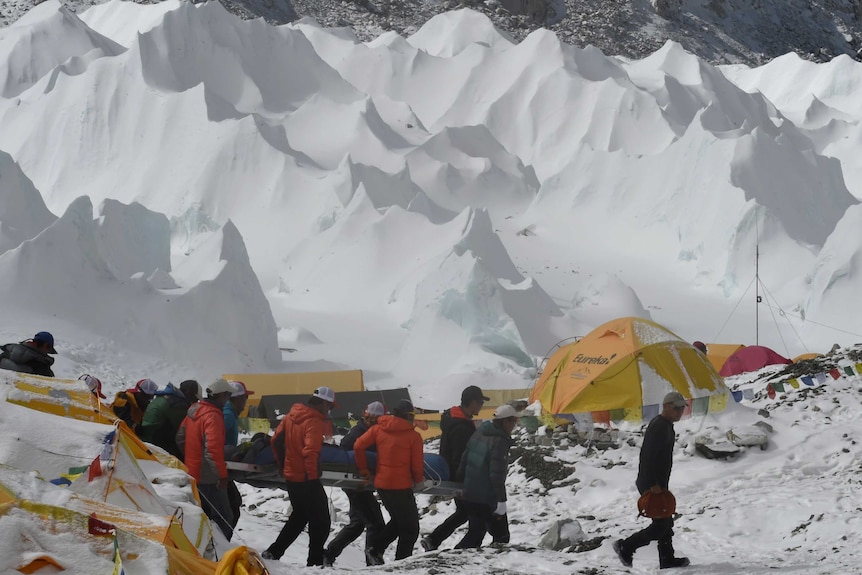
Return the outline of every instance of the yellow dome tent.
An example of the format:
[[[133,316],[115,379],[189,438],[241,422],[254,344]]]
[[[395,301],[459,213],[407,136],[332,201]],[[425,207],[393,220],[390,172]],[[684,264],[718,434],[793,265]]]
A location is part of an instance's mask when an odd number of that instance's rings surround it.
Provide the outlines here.
[[[647,405],[660,404],[664,395],[669,391],[677,390],[687,398],[707,398],[719,395],[726,400],[726,389],[722,380],[704,354],[659,324],[642,318],[627,317],[614,320],[600,326],[578,341],[560,348],[549,359],[530,395],[530,402],[540,401],[544,411],[553,414],[570,414],[625,409],[639,409]]]

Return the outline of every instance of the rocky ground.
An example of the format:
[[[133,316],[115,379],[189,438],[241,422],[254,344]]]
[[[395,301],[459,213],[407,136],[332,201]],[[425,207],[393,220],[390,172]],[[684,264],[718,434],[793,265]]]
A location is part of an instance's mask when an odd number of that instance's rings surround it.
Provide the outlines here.
[[[437,13],[468,7],[484,13],[516,42],[541,26],[553,30],[564,42],[580,47],[595,45],[607,54],[639,59],[653,52],[669,39],[678,42],[691,52],[714,64],[743,63],[754,66],[788,52],[794,52],[809,60],[825,62],[842,53],[862,60],[862,0],[547,0],[546,18],[540,22],[509,13],[495,0],[221,0],[229,10],[243,18],[261,17],[274,24],[288,23],[302,17],[312,17],[326,27],[351,27],[359,40],[367,41],[390,29],[408,37]],[[0,25],[10,25],[38,0],[0,0]],[[65,0],[72,9],[82,10],[99,0]]]

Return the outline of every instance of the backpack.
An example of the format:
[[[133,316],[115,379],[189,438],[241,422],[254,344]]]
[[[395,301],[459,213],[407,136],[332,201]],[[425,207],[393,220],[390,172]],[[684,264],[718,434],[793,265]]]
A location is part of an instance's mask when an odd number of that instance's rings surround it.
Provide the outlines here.
[[[654,493],[650,491],[645,492],[638,500],[637,504],[639,513],[639,516],[647,517],[653,519],[662,519],[672,517],[676,511],[676,500],[672,493],[667,489],[659,493]]]

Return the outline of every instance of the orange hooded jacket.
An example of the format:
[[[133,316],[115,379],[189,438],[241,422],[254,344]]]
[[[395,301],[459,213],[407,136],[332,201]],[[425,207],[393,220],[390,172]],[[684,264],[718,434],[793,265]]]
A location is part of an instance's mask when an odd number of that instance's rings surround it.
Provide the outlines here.
[[[289,482],[301,482],[318,479],[320,475],[319,466],[319,460],[324,434],[324,421],[326,416],[305,404],[293,404],[290,411],[279,424],[272,438],[273,453],[277,461],[282,467],[282,474]]]
[[[368,474],[366,451],[372,445],[377,445],[377,464],[374,484],[376,488],[389,490],[412,489],[414,484],[424,481],[424,467],[423,444],[421,437],[413,428],[413,424],[404,419],[392,415],[380,417],[377,424],[372,427],[355,442],[354,449],[356,465],[362,475]]]
[[[193,404],[188,410],[187,415],[181,424],[176,436],[176,440],[180,449],[184,454],[184,462],[190,475],[200,484],[215,484],[220,479],[227,478],[228,474],[224,456],[224,442],[225,434],[223,411],[206,399]]]

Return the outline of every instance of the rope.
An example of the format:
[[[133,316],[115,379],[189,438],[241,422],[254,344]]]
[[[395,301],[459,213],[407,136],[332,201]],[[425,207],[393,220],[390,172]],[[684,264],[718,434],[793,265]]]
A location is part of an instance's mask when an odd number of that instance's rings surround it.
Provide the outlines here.
[[[781,307],[777,300],[764,284],[761,284],[768,297],[767,300],[767,306],[772,312],[772,307],[769,302],[770,297],[779,311],[779,315],[787,317],[786,312]],[[803,349],[809,349],[791,322],[788,320],[788,324],[799,341],[802,345]],[[789,357],[790,354],[785,343],[785,349]],[[774,311],[773,313],[773,318],[777,326],[777,322],[774,318]],[[779,332],[779,336],[781,336],[780,331]],[[783,338],[782,339],[782,343],[784,343]]]
[[[758,276],[754,276],[745,291],[740,297],[733,309],[730,313],[722,326],[719,330],[717,334],[713,337],[713,341],[719,341],[718,339],[721,333],[727,325],[732,317],[735,313],[743,299],[747,294],[754,282],[757,277]]]

